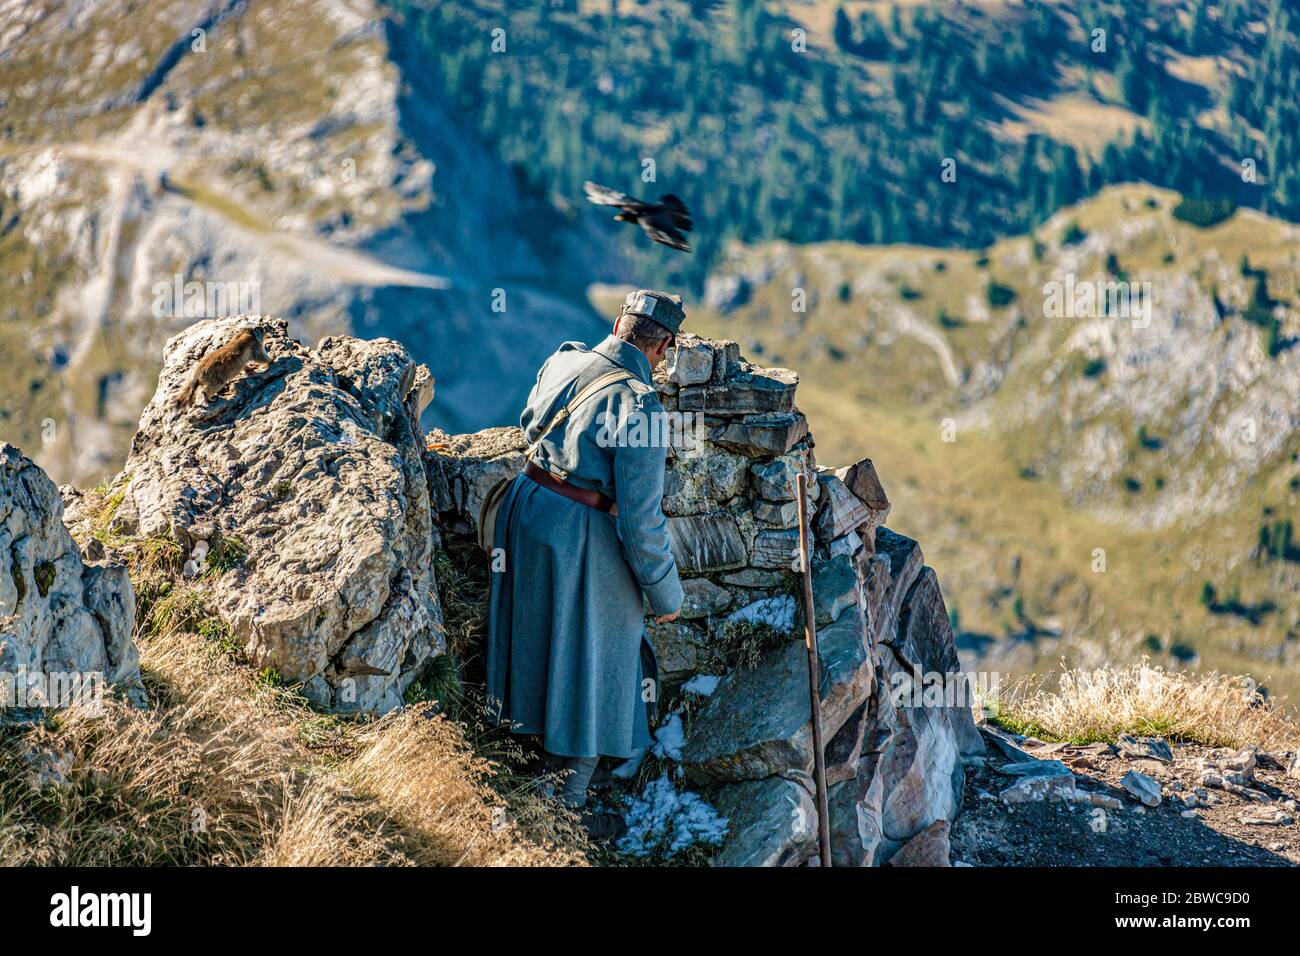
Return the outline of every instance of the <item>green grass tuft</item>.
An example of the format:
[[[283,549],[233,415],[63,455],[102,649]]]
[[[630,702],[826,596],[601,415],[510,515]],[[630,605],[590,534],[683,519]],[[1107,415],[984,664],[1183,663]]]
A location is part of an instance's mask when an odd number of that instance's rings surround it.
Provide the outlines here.
[[[212,542],[206,560],[205,576],[218,576],[236,568],[243,567],[249,551],[247,544],[239,536],[222,533]]]

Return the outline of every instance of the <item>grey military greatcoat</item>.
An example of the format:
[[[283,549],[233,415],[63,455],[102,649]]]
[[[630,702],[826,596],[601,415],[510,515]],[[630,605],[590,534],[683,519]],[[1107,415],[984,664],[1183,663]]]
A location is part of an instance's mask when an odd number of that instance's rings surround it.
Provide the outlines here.
[[[542,366],[520,421],[527,440],[535,441],[551,418],[586,383],[621,366],[634,373],[635,379],[612,384],[585,402],[542,442],[534,461],[578,486],[598,491],[617,502],[617,517],[562,496],[523,475],[516,478],[503,499],[496,527],[495,547],[504,550],[504,569],[492,573],[486,689],[518,732],[542,734],[545,750],[567,757],[628,756],[650,742],[642,682],[641,647],[645,614],[663,615],[679,609],[683,594],[670,548],[662,502],[666,448],[661,441],[643,440],[663,433],[663,428],[628,428],[639,415],[644,420],[663,414],[645,353],[611,335],[592,350],[577,342],[566,343]]]

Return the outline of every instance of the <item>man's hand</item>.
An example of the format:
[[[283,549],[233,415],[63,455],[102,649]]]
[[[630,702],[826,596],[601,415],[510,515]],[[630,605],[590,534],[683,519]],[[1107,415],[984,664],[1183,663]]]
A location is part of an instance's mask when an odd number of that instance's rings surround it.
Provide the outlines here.
[[[680,607],[679,609],[671,613],[659,616],[655,620],[657,624],[665,624],[676,620],[680,614]]]

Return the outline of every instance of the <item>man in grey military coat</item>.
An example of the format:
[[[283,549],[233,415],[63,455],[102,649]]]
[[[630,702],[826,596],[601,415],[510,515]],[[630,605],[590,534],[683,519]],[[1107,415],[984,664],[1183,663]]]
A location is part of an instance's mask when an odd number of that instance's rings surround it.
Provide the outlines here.
[[[561,797],[573,807],[585,806],[587,785],[601,755],[624,759],[647,747],[651,740],[647,713],[641,650],[645,614],[667,623],[677,617],[683,598],[662,509],[666,454],[664,412],[652,382],[652,369],[663,359],[685,317],[678,297],[646,290],[629,295],[610,335],[593,348],[567,341],[543,364],[521,417],[521,427],[530,444],[542,438],[525,472],[514,479],[503,499],[496,525],[491,588],[486,690],[518,733],[541,735],[545,750],[562,758],[569,773]],[[602,385],[548,431],[555,418],[585,387],[622,372],[622,379]]]

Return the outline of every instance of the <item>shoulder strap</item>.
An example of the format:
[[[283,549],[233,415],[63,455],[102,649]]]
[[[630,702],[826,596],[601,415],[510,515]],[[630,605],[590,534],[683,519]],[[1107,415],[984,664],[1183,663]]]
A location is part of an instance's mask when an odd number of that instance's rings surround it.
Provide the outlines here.
[[[613,383],[636,378],[633,372],[620,368],[597,377],[576,393],[572,399],[555,414],[532,444],[527,449],[526,460],[531,460],[544,439],[559,425],[569,417],[576,408],[595,394]]]

